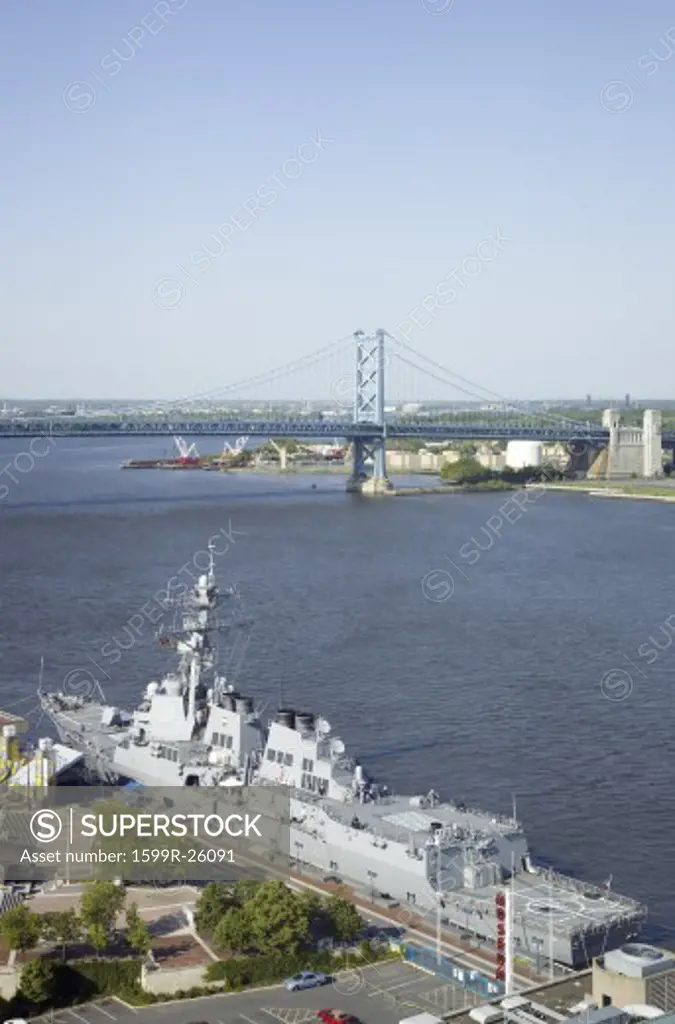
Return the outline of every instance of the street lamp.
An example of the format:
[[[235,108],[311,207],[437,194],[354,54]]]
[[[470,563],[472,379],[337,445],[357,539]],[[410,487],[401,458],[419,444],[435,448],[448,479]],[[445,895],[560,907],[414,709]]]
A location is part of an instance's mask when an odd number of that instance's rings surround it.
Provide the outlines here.
[[[303,844],[296,840],[294,844],[296,849],[296,868],[299,869],[300,865],[300,852],[303,848]]]
[[[537,936],[533,936],[531,940],[536,949],[536,972],[539,976],[541,969],[541,952],[543,944],[543,940]]]
[[[371,899],[373,903],[375,898],[374,881],[377,876],[377,873],[371,870],[367,870],[367,875],[370,881],[371,891]]]

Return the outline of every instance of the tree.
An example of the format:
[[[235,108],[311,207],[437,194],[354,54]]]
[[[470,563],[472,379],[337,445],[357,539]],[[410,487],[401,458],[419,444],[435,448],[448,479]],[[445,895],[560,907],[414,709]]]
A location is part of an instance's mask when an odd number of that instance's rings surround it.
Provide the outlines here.
[[[321,916],[324,908],[323,902],[320,896],[313,892],[308,890],[296,894],[299,902],[310,921]]]
[[[250,917],[247,907],[231,907],[221,919],[216,928],[213,936],[215,945],[220,949],[235,953],[244,952],[253,945]]]
[[[246,908],[249,913],[252,936],[256,948],[261,952],[283,951],[289,955],[295,954],[301,946],[307,943],[310,937],[310,923],[306,909],[301,900],[282,881],[270,880],[260,884],[255,894],[247,903]]]
[[[354,940],[363,927],[363,921],[354,904],[348,900],[338,896],[331,896],[326,902],[326,912],[330,922],[332,937],[343,942]]]
[[[147,925],[140,915],[138,909],[137,904],[133,903],[126,909],[126,939],[129,945],[140,955],[144,955],[151,949],[152,941],[149,929]]]
[[[81,937],[82,929],[82,923],[74,908],[67,909],[69,910],[48,912],[42,915],[43,923],[43,934],[46,939],[62,946],[62,958],[66,960],[67,945],[76,941]]]
[[[99,956],[107,947],[109,940],[109,933],[101,922],[94,922],[88,926],[87,931],[88,937],[90,941]]]
[[[296,454],[299,446],[296,440],[292,438],[277,437],[269,441],[264,442],[257,448],[258,453],[264,454],[273,457],[278,457],[279,453],[278,448],[285,448],[288,455]]]
[[[87,886],[81,900],[81,907],[80,916],[89,938],[97,951],[102,951],[106,946],[114,930],[119,915],[124,905],[126,896],[124,888],[109,881],[95,881]]]
[[[20,992],[30,1003],[37,1004],[44,1003],[52,999],[55,991],[57,974],[56,967],[53,961],[43,957],[39,957],[25,964],[22,970],[20,980]]]
[[[194,919],[198,931],[213,935],[219,923],[228,910],[236,904],[236,900],[233,886],[228,883],[211,882],[204,889],[197,902]]]
[[[32,949],[36,946],[41,935],[42,925],[40,916],[31,911],[24,903],[7,911],[0,916],[0,932],[11,949],[22,952]]]
[[[253,879],[242,879],[235,884],[234,889],[234,899],[237,905],[244,907],[252,897],[253,898],[263,883],[261,881]]]
[[[440,476],[444,480],[456,483],[465,483],[469,484],[483,481],[491,478],[493,474],[490,470],[482,466],[475,458],[466,455],[461,457],[456,461],[451,463],[447,462],[443,463],[440,472]]]

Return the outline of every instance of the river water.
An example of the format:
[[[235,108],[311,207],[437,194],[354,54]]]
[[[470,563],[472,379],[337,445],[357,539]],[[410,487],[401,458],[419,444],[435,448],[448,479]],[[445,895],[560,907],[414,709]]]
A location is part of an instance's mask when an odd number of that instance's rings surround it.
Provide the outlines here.
[[[0,469],[9,464],[0,493],[0,705],[28,714],[40,733],[34,695],[44,656],[44,687],[76,689],[96,677],[111,701],[136,704],[145,685],[171,664],[156,641],[159,601],[170,579],[197,576],[208,538],[219,533],[217,567],[221,584],[237,582],[252,626],[230,660],[230,676],[240,690],[275,708],[278,702],[323,714],[367,768],[405,793],[429,791],[508,813],[515,800],[535,858],[590,881],[603,882],[650,905],[649,937],[657,941],[675,937],[675,891],[671,871],[675,837],[672,697],[675,659],[668,617],[675,628],[670,545],[675,541],[674,506],[555,493],[536,495],[519,508],[508,494],[492,493],[371,500],[345,494],[342,474],[294,476],[118,470],[124,458],[165,455],[167,442],[135,438],[121,442],[67,440],[34,444],[43,457],[16,459],[28,443],[0,441]]]

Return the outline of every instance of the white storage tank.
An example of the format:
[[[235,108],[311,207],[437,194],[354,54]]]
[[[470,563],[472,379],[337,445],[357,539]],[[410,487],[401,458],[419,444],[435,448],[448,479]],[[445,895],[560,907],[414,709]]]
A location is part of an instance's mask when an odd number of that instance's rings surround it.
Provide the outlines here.
[[[538,467],[542,465],[543,457],[543,447],[541,442],[527,441],[510,441],[507,446],[506,455],[506,465],[511,468],[516,469],[521,469],[527,467]]]

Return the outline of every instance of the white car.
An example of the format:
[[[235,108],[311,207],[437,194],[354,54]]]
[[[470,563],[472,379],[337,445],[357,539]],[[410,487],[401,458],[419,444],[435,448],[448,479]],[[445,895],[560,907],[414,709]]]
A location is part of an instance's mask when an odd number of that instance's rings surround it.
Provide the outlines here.
[[[293,991],[321,986],[326,984],[331,980],[329,976],[321,972],[316,972],[304,971],[295,976],[285,980],[284,984],[288,991]]]

